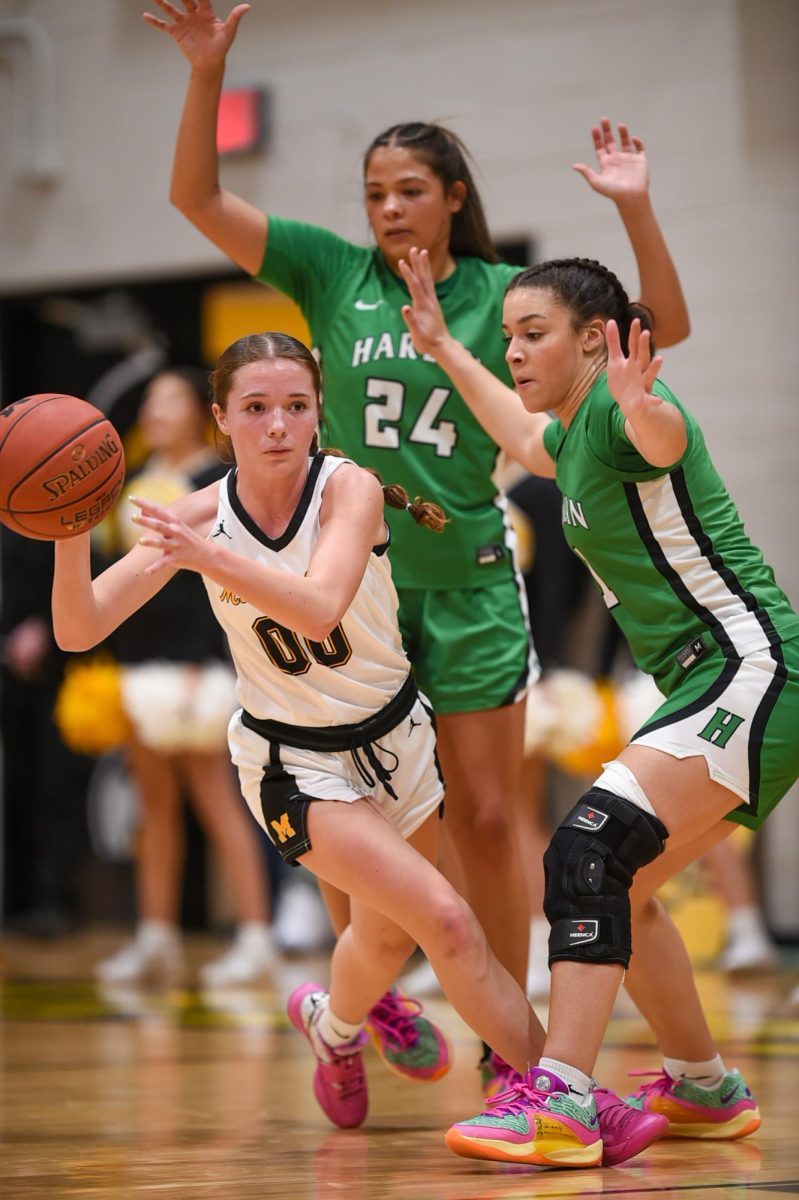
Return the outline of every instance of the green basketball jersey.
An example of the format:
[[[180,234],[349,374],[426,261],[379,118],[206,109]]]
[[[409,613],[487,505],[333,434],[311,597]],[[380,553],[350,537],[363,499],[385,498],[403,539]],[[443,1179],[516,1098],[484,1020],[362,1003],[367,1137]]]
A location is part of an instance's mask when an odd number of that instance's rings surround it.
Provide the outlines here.
[[[324,380],[325,442],[350,454],[357,463],[376,469],[386,483],[401,482],[413,499],[418,494],[443,506],[450,520],[443,534],[433,536],[402,514],[390,513],[392,574],[398,587],[445,589],[482,587],[507,577],[512,569],[512,535],[504,498],[492,478],[499,450],[473,416],[440,367],[430,357],[416,354],[400,308],[410,302],[406,286],[389,270],[377,247],[361,248],[321,228],[270,216],[267,252],[258,279],[290,295],[302,310],[321,358]],[[449,328],[490,370],[509,383],[500,331],[502,295],[518,268],[459,257],[455,272],[436,288]]]
[[[735,506],[712,463],[699,426],[664,384],[657,380],[653,391],[680,409],[685,419],[689,443],[681,460],[666,472],[647,463],[624,434],[624,415],[611,396],[604,372],[584,400],[568,430],[555,420],[545,430],[545,445],[556,464],[556,479],[562,495],[562,524],[567,541],[590,569],[640,668],[652,675],[666,696],[676,687],[691,664],[710,652],[733,659],[799,634],[799,620],[757,548],[749,540]]]

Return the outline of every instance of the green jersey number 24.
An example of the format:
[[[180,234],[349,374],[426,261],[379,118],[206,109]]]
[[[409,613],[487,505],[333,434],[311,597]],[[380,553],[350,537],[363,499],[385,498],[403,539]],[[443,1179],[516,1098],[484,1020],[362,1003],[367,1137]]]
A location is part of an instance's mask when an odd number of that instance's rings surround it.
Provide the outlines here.
[[[373,401],[364,407],[364,445],[388,449],[399,449],[400,439],[400,424],[405,403],[406,393],[405,385],[397,381],[374,378],[369,378],[366,385],[366,395]],[[458,439],[457,426],[451,421],[438,421],[439,415],[451,393],[451,389],[439,386],[431,390],[408,436],[408,442],[427,444],[433,446],[437,457],[451,457]]]

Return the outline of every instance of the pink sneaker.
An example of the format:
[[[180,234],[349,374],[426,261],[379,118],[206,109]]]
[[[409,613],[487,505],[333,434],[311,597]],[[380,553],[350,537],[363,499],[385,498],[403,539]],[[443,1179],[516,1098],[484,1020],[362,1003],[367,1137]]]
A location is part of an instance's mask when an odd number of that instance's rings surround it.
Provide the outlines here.
[[[420,1082],[433,1082],[446,1075],[452,1064],[452,1056],[449,1044],[442,1032],[431,1022],[422,1016],[422,1005],[394,987],[370,1010],[366,1026],[378,1055],[389,1068],[405,1078]]]
[[[627,1104],[613,1092],[606,1088],[596,1087],[592,1092],[596,1106],[603,1145],[602,1166],[615,1166],[640,1153],[653,1142],[667,1133],[669,1126],[668,1118],[657,1113],[641,1111]]]
[[[328,993],[318,984],[308,983],[296,989],[290,996],[287,1007],[288,1015],[293,1026],[307,1037],[317,1062],[314,1078],[314,1093],[319,1104],[326,1116],[340,1128],[355,1128],[364,1121],[368,1108],[367,1086],[361,1051],[369,1037],[364,1031],[345,1046],[334,1049],[328,1046],[318,1031],[318,1020],[328,1001]]]
[[[593,1093],[585,1105],[579,1104],[571,1097],[567,1085],[557,1076],[539,1066],[529,1070],[518,1085],[488,1103],[488,1109],[478,1116],[452,1125],[446,1136],[446,1144],[455,1153],[465,1157],[521,1164],[572,1167],[599,1166],[603,1150]]]
[[[665,1116],[669,1122],[667,1136],[725,1140],[731,1140],[748,1136],[759,1128],[761,1120],[756,1101],[738,1070],[734,1069],[726,1073],[714,1088],[705,1088],[688,1079],[673,1079],[665,1072],[632,1072],[633,1075],[655,1075],[654,1079],[640,1087],[636,1093],[626,1098],[626,1103],[643,1112],[654,1112]]]
[[[484,1098],[493,1102],[523,1082],[523,1077],[495,1052],[491,1050],[479,1065],[481,1076],[481,1085]]]

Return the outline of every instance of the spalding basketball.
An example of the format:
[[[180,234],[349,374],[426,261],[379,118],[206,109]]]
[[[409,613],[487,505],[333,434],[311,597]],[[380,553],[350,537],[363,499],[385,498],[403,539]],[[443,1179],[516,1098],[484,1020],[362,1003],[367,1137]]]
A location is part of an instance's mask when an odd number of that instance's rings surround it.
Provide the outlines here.
[[[82,399],[68,395],[46,393],[29,396],[0,410],[0,521],[17,532],[33,539],[56,540],[72,537],[91,529],[107,515],[121,492],[126,473],[121,438],[102,412]]]

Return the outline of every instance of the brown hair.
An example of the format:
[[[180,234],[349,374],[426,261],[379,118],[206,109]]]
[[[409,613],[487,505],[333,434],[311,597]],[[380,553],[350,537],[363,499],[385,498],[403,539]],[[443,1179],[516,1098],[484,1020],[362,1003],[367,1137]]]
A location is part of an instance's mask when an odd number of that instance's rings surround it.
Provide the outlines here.
[[[319,415],[322,420],[321,374],[318,363],[309,349],[301,342],[290,335],[277,332],[265,332],[241,337],[224,350],[210,376],[213,401],[224,411],[236,371],[246,364],[271,359],[288,359],[298,362],[307,368],[311,376],[319,407]],[[383,486],[385,503],[397,509],[405,508],[416,522],[438,532],[442,531],[448,519],[440,507],[417,496],[411,503],[408,494],[399,484],[384,485],[377,472],[367,467]],[[234,462],[230,440],[219,432],[219,438],[223,445],[218,447],[220,454],[226,461]],[[318,438],[315,433],[309,452],[314,455],[319,449]],[[322,453],[346,457],[340,450],[326,449]]]
[[[456,134],[436,123],[408,122],[392,126],[374,139],[364,155],[363,168],[365,176],[373,152],[380,147],[400,147],[406,149],[432,170],[448,194],[456,182],[462,182],[466,188],[466,197],[460,210],[453,215],[450,239],[450,252],[455,256],[473,256],[491,263],[499,261],[487,224],[481,199],[474,182],[468,161],[468,152]]]
[[[615,320],[618,326],[622,348],[627,353],[630,327],[634,319],[640,319],[642,329],[652,330],[654,322],[652,314],[646,306],[631,301],[625,289],[615,274],[595,260],[573,258],[547,261],[526,269],[512,279],[507,288],[505,294],[517,289],[538,288],[549,292],[561,304],[571,311],[573,328],[579,329],[595,317]]]
[[[261,333],[246,335],[236,340],[223,351],[210,375],[212,400],[225,412],[229,393],[238,370],[245,365],[265,360],[288,359],[297,362],[306,367],[310,374],[318,405],[320,422],[322,418],[322,384],[319,366],[311,351],[299,340],[285,333],[268,331]],[[215,435],[217,449],[223,461],[234,463],[235,459],[230,439],[219,430],[217,425]],[[318,450],[318,437],[315,433],[310,449],[312,454]]]

